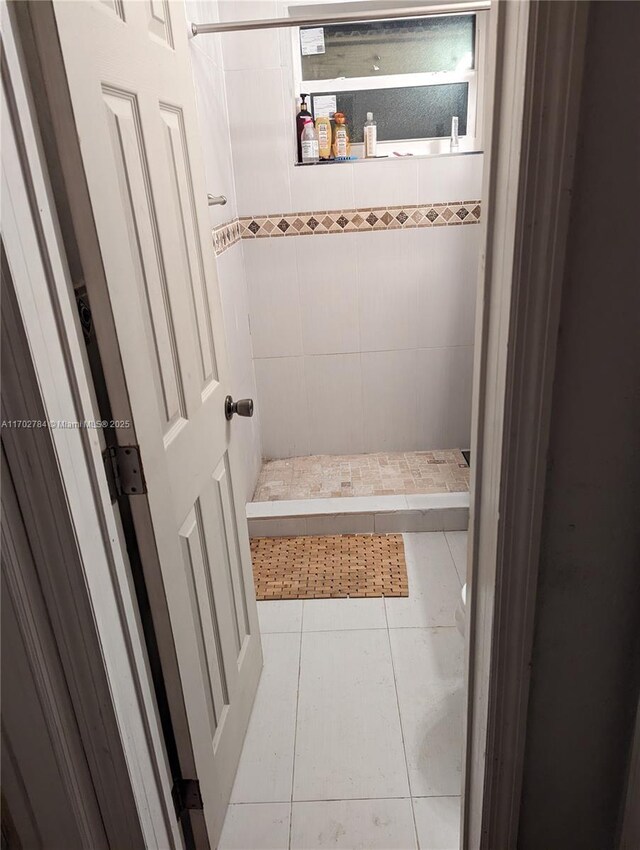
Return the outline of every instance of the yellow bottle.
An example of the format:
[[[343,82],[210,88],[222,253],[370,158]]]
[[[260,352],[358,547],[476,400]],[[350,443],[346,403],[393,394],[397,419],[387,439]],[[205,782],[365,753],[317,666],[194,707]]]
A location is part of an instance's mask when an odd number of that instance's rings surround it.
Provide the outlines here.
[[[351,146],[350,137],[344,113],[336,112],[334,116],[335,127],[334,128],[332,150],[333,154],[336,159],[349,157],[351,152]]]
[[[319,116],[316,120],[315,124],[319,142],[319,155],[320,159],[328,160],[331,156],[332,133],[331,128],[331,122],[329,116]]]

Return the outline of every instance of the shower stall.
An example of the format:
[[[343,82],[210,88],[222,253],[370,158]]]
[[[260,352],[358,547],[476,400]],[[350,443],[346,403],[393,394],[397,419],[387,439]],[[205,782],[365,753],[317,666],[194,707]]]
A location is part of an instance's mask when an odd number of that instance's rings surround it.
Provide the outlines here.
[[[306,62],[302,26],[215,33],[193,40],[194,73],[207,169],[207,192],[228,197],[228,205],[209,207],[234,384],[242,395],[255,399],[255,416],[234,430],[245,460],[245,493],[252,534],[430,530],[466,527],[468,512],[469,454],[476,285],[480,246],[482,167],[479,78],[484,31],[482,11],[456,27],[439,27],[440,38],[453,38],[449,70],[434,67],[420,76],[396,66],[386,79],[307,80],[337,73],[341,38],[357,45],[348,74],[365,73],[376,24],[360,35],[357,23],[335,33],[324,27],[323,55]],[[321,93],[309,100],[314,111],[333,97],[346,104],[355,86],[353,113],[376,95],[375,86],[404,84],[405,77],[426,90],[443,83],[464,88],[466,114],[457,148],[446,138],[379,141],[378,158],[364,159],[357,127],[353,131],[353,160],[307,166],[296,163],[295,117],[300,90]],[[266,17],[266,7],[282,5],[245,2],[220,4],[220,21]],[[405,26],[393,34],[412,47],[422,33]],[[414,135],[410,118],[404,115],[403,137]]]

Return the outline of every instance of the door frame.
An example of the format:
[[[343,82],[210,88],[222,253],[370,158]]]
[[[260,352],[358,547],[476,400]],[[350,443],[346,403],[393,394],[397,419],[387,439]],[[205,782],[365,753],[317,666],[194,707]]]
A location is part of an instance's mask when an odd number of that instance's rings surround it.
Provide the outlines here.
[[[493,6],[489,50],[494,62],[487,85],[483,197],[485,240],[479,280],[472,409],[472,450],[469,573],[471,585],[467,650],[467,713],[463,788],[462,847],[483,850],[516,848],[523,769],[532,645],[552,393],[578,123],[589,3],[571,0],[562,3],[500,0]]]
[[[463,794],[462,847],[470,848],[515,848],[518,823],[541,518],[550,408],[582,72],[589,4],[575,0],[559,3],[497,1],[490,12],[490,54],[493,58],[486,89],[484,208],[485,244],[480,273],[474,370],[472,437],[472,465],[467,662],[468,695]],[[68,302],[56,318],[69,337],[64,355],[67,368],[79,375],[88,396],[90,379],[84,356],[79,349],[77,323]],[[41,87],[38,92],[64,132],[74,135],[67,108]],[[121,598],[127,597],[123,629],[136,634],[137,617],[124,572],[117,573]],[[97,447],[83,456],[106,515],[111,510],[98,474]],[[37,46],[52,58],[59,49],[50,29]],[[154,716],[152,698],[140,705],[140,719],[148,723]],[[81,164],[70,153],[66,172],[82,177]],[[69,300],[69,280],[58,280],[58,297]],[[95,244],[86,248],[87,260],[99,266],[99,253]],[[120,538],[113,534],[115,557],[126,558]],[[113,636],[98,624],[100,638],[106,642]],[[55,220],[53,199],[43,198]],[[115,705],[115,713],[123,722],[122,705]],[[85,399],[86,419],[93,408]]]

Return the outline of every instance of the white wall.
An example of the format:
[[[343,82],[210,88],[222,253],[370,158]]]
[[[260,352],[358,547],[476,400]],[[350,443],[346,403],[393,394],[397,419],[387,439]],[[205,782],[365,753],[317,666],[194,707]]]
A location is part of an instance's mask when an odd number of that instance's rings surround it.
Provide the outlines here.
[[[210,223],[213,228],[237,217],[236,193],[232,161],[221,36],[212,34],[190,40],[190,46],[205,165],[206,193],[227,196],[228,205],[209,207]],[[255,399],[257,395],[248,316],[249,312],[242,243],[238,242],[216,258],[231,379],[231,390],[234,398],[250,397]],[[235,419],[231,431],[231,439],[238,442],[239,454],[246,460],[242,472],[244,478],[244,490],[247,500],[251,500],[261,465],[260,410],[258,404],[253,419]],[[219,19],[218,4],[213,0],[186,0],[187,20],[210,22]]]
[[[299,92],[295,89],[292,61],[295,33],[293,29],[278,28],[269,30],[227,33],[221,35],[236,183],[238,212],[239,216],[351,208],[355,206],[389,205],[456,200],[478,199],[480,189],[476,173],[467,157],[423,159],[420,168],[416,159],[305,168],[296,167],[295,117]],[[240,20],[288,16],[288,3],[271,0],[219,0],[221,20]],[[450,192],[464,189],[466,179],[474,194],[451,197]]]
[[[475,288],[480,228],[467,226],[244,241],[244,246],[256,377],[265,458],[306,454],[459,447],[469,446]],[[482,155],[395,160],[306,168],[295,167],[295,136],[292,130],[296,110],[290,29],[225,34],[222,39],[238,207],[240,216],[480,199]],[[286,15],[284,3],[222,1],[223,20]]]
[[[461,447],[469,446],[476,271],[481,228],[469,226],[262,239],[244,242],[256,375],[262,418],[264,455],[270,458],[301,454],[346,453]]]
[[[218,257],[226,325],[231,336],[248,299],[263,456],[271,458],[304,454],[463,447],[469,446],[475,288],[480,228],[467,226],[245,240]],[[229,205],[211,210],[213,226],[239,216],[480,199],[482,154],[368,162],[311,168],[295,168],[295,97],[292,68],[292,31],[280,29],[194,38],[194,70],[203,120],[209,192],[228,194]],[[269,0],[219,0],[221,21],[286,15],[284,4]],[[234,379],[241,385],[252,383],[246,341],[233,346],[235,361]],[[213,20],[210,3],[188,3],[192,19]],[[257,469],[254,432],[248,452],[251,470]],[[229,126],[225,123],[221,80],[225,87]]]

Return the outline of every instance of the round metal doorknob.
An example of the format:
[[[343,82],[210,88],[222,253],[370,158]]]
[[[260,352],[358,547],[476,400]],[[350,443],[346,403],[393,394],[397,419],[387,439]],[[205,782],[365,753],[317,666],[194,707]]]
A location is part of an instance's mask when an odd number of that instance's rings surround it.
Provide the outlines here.
[[[227,420],[231,420],[234,414],[245,417],[252,417],[254,410],[254,404],[252,399],[242,399],[234,402],[230,395],[225,398],[225,415]]]

